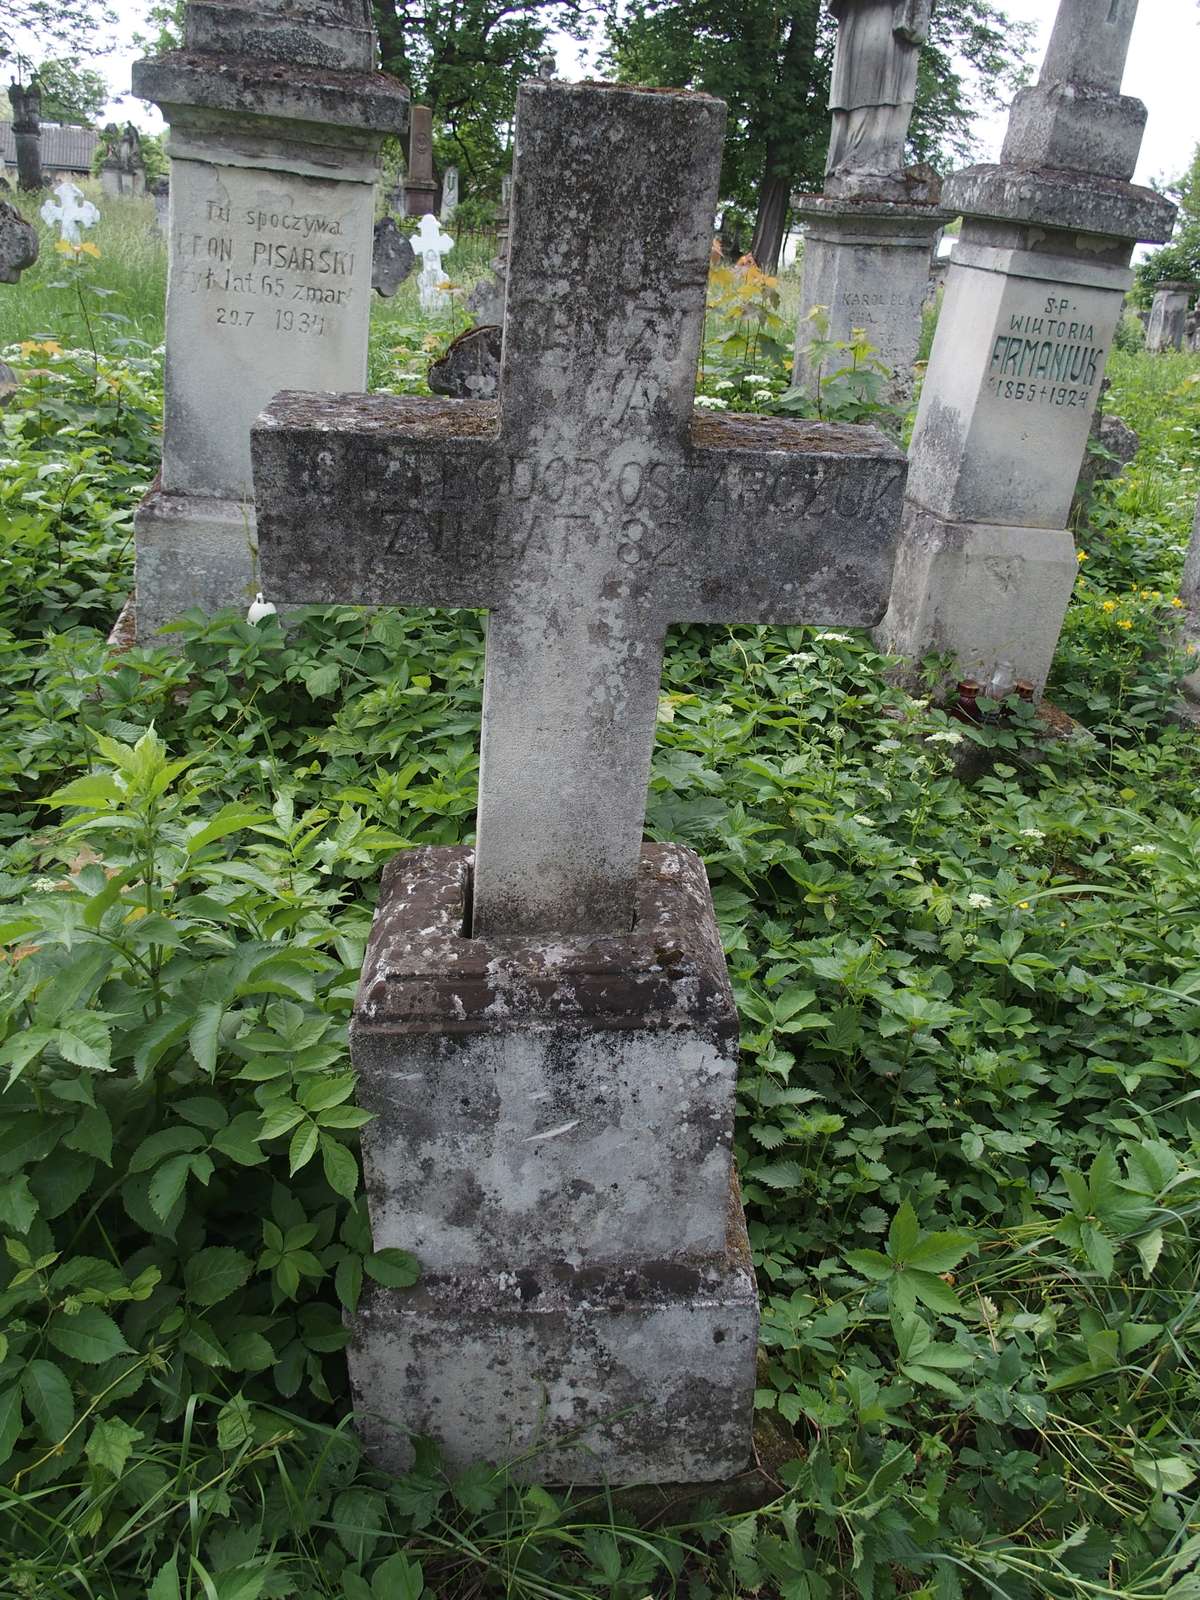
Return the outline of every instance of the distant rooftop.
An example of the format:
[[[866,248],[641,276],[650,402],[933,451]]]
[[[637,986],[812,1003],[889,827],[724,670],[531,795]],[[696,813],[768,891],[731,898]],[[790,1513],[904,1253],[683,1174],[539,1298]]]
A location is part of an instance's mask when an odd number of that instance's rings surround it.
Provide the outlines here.
[[[41,130],[41,163],[46,172],[89,173],[99,137],[96,129],[43,124]],[[15,140],[11,123],[0,123],[0,162],[7,166],[16,166]]]

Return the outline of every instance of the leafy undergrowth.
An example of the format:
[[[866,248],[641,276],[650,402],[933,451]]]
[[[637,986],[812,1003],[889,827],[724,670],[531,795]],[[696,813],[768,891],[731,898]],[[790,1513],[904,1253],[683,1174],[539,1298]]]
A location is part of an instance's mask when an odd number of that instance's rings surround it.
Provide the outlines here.
[[[404,1251],[373,1252],[363,1206],[345,1028],[381,861],[397,847],[470,838],[477,772],[482,629],[468,613],[314,611],[294,633],[228,616],[186,621],[180,650],[108,656],[102,638],[126,575],[127,509],[153,453],[153,406],[139,403],[92,421],[103,457],[77,513],[49,503],[5,545],[21,583],[4,597],[5,732],[0,770],[0,1234],[0,1543],[0,1595],[127,1600],[517,1596],[781,1596],[788,1600],[1196,1596],[1199,1592],[1197,1373],[1200,1043],[1200,827],[1194,738],[1164,720],[1177,661],[1159,639],[1169,627],[1196,445],[1147,404],[1143,455],[1129,479],[1102,491],[1055,690],[1095,737],[1049,746],[1017,706],[1005,729],[968,730],[888,684],[864,636],[809,629],[680,629],[666,662],[648,826],[706,858],[744,1025],[737,1145],[764,1305],[759,1404],[795,1441],[773,1506],[642,1529],[604,1500],[515,1486],[485,1465],[448,1480],[427,1446],[404,1480],[383,1480],[361,1461],[349,1422],[342,1319],[367,1277],[402,1286],[417,1268]],[[26,480],[84,448],[65,424],[57,445],[9,414],[6,450]],[[954,766],[971,741],[991,746],[991,770],[965,784]],[[1119,367],[1119,385],[1136,398],[1159,370],[1141,356]]]

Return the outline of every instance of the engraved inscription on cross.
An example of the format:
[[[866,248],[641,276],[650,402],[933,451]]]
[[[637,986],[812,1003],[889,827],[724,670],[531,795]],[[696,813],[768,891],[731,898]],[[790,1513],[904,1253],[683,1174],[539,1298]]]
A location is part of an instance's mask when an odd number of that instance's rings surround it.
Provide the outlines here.
[[[253,429],[256,500],[264,589],[275,602],[486,607],[488,618],[472,930],[478,934],[628,931],[642,836],[665,634],[672,621],[873,624],[886,608],[905,474],[904,456],[873,429],[692,411],[726,107],[718,99],[668,92],[530,82],[519,91],[511,242],[499,401],[464,401],[384,396],[278,395]]]

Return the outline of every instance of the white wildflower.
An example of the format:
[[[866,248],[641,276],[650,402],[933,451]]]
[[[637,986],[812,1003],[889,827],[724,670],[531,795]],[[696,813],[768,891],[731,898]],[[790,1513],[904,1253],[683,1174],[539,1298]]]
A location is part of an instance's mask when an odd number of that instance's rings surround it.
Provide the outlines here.
[[[1041,841],[1046,837],[1043,831],[1035,827],[1027,827],[1020,830],[1020,837],[1026,838],[1036,841]]]
[[[720,410],[728,409],[728,401],[714,396],[697,395],[693,404],[703,409]]]
[[[1131,854],[1135,856],[1146,858],[1150,858],[1159,854],[1159,847],[1153,844],[1147,843],[1142,843],[1132,847]]]
[[[899,741],[894,739],[887,739],[873,746],[873,753],[884,754],[900,749],[900,745]]]
[[[953,745],[961,744],[963,740],[963,735],[957,731],[949,730],[941,730],[928,735],[928,741]]]
[[[812,664],[818,659],[814,652],[798,652],[787,655],[780,663],[781,668],[806,666]]]
[[[32,890],[39,893],[46,893],[54,891],[57,886],[55,880],[45,877],[39,877],[32,880],[31,887]]]
[[[823,631],[818,633],[816,637],[823,642],[832,643],[850,643],[854,642],[852,636],[844,633],[828,631]]]
[[[852,816],[851,820],[857,824],[864,827],[874,827],[873,819],[869,816],[861,813],[857,813]]]
[[[763,384],[770,383],[771,379],[769,375],[757,373],[746,373],[742,375],[742,381],[746,383],[754,383]]]
[[[760,389],[753,391],[752,398],[756,402],[763,402],[772,400],[774,397],[773,391],[769,389]]]
[[[724,379],[717,381],[714,385],[715,389],[722,392],[731,390],[737,386],[732,380]]]
[[[967,900],[968,907],[973,910],[985,910],[992,907],[994,901],[987,895],[979,892],[969,893]]]

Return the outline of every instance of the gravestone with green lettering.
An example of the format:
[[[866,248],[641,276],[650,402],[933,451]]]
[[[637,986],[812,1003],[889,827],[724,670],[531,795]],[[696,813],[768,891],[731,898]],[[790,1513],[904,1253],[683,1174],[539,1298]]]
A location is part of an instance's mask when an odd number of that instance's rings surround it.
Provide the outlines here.
[[[1147,113],[1142,103],[1118,92],[1138,0],[1061,0],[1039,81],[1016,96],[999,165],[968,168],[946,180],[943,204],[965,218],[954,252],[911,443],[906,512],[889,614],[876,635],[882,649],[907,659],[913,674],[930,651],[953,655],[959,675],[976,678],[993,694],[1006,695],[1018,679],[1044,686],[1078,565],[1068,519],[1107,357],[1131,279],[1129,261],[1134,241],[1167,239],[1176,208],[1158,194],[1131,184]]]

